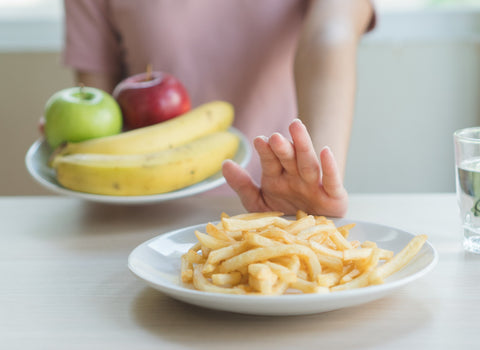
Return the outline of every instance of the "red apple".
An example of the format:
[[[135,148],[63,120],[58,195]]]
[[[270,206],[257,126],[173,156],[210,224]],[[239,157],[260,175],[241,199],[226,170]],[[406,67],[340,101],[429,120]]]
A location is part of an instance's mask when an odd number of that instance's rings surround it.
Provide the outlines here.
[[[151,72],[147,72],[134,75],[125,79],[118,84],[113,91],[113,95],[121,107],[125,125],[127,129],[133,129],[155,124],[178,116],[190,110],[191,106],[189,96],[185,88],[179,80],[172,75],[163,72],[155,71]]]

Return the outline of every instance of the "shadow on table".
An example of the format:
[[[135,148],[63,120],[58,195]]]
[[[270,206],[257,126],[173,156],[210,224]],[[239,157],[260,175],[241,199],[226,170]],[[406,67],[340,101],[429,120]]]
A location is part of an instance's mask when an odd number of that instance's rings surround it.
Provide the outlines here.
[[[219,220],[221,214],[225,209],[226,202],[234,213],[245,211],[236,197],[209,196],[202,196],[198,195],[190,198],[186,198],[153,204],[135,205],[119,205],[85,202],[82,206],[82,212],[81,219],[87,226],[100,228],[104,225],[110,228],[113,226],[117,227],[122,231],[127,231],[142,229],[149,229],[161,227],[166,230],[173,228],[178,228],[210,221]]]
[[[464,254],[464,259],[467,261],[480,261],[480,254],[473,253],[471,252],[465,251]]]
[[[199,196],[195,197],[153,204],[139,205],[124,205],[106,204],[83,201],[69,201],[55,211],[45,211],[40,220],[35,223],[35,229],[30,231],[31,235],[56,245],[60,245],[69,250],[86,253],[111,251],[128,253],[138,245],[149,239],[175,229],[205,222],[217,220],[224,209],[225,202],[229,203],[228,207],[236,211],[242,210],[238,200],[234,198],[212,200],[205,205],[206,200]],[[63,229],[51,230],[51,222],[55,222]]]
[[[181,343],[185,346],[194,346],[199,344],[210,345],[214,348],[231,348],[236,345],[243,347],[264,345],[273,348],[294,348],[302,345],[302,338],[308,338],[308,346],[315,345],[320,347],[331,346],[335,348],[350,349],[370,348],[400,339],[428,323],[432,315],[422,304],[406,295],[397,294],[363,305],[320,314],[300,316],[256,316],[217,311],[190,305],[170,298],[151,288],[142,290],[132,304],[133,316],[140,326],[158,337],[173,343]]]
[[[84,222],[91,226],[97,227],[103,225],[113,225],[121,227],[126,231],[146,227],[157,227],[161,225],[167,226],[172,223],[177,222],[179,213],[187,213],[197,209],[186,201],[178,202],[174,201],[170,203],[164,203],[144,205],[116,205],[96,203],[84,203],[82,215]],[[186,223],[188,223],[188,216],[184,214]]]

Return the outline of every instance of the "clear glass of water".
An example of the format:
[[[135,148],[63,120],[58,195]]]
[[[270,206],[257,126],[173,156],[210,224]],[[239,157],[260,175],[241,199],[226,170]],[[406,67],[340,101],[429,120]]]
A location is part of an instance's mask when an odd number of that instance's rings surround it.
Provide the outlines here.
[[[463,243],[465,250],[475,253],[480,254],[480,127],[474,127],[458,130],[454,134],[455,159],[456,167],[456,187],[457,197],[464,234],[464,238]]]

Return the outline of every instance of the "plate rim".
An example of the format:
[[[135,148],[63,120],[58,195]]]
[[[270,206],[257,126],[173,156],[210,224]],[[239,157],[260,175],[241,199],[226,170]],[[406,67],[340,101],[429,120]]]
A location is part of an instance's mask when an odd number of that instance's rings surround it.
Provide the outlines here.
[[[301,302],[316,301],[320,302],[329,301],[336,301],[349,298],[356,296],[360,297],[365,296],[372,295],[374,300],[378,299],[389,292],[404,286],[425,275],[434,269],[439,260],[439,254],[433,245],[427,239],[425,247],[428,247],[432,254],[431,260],[426,266],[412,274],[393,281],[388,281],[383,284],[343,291],[339,291],[323,294],[317,294],[313,293],[309,294],[288,294],[276,296],[250,295],[239,295],[208,292],[200,291],[182,286],[181,284],[167,283],[159,284],[149,280],[147,276],[134,266],[132,262],[135,258],[135,254],[146,247],[152,242],[161,238],[165,239],[188,230],[193,230],[208,224],[206,223],[187,226],[169,231],[151,238],[136,246],[128,256],[127,265],[131,273],[144,282],[156,289],[173,298],[181,300],[191,304],[196,304],[177,297],[173,294],[180,293],[183,295],[189,295],[202,300],[210,300],[214,298],[219,301],[237,302],[260,301],[266,304],[275,304],[282,301],[286,301],[293,302],[301,299]],[[393,229],[399,233],[414,238],[415,234],[399,228],[382,224],[366,221],[343,218],[339,219],[332,219],[336,222],[341,221],[347,223],[351,222],[362,225],[373,225],[387,229]],[[218,310],[237,312],[227,308],[218,308]],[[271,314],[259,312],[258,315]],[[212,307],[204,306],[208,308]]]
[[[138,196],[117,196],[94,194],[72,190],[65,188],[59,184],[52,183],[41,176],[39,171],[33,166],[33,161],[38,150],[47,140],[39,138],[28,149],[25,156],[25,165],[30,176],[41,185],[47,189],[60,194],[83,199],[95,202],[114,204],[140,204],[160,202],[176,199],[178,199],[197,194],[216,188],[226,183],[226,179],[222,176],[217,179],[210,182],[204,187],[196,187],[197,183],[177,190],[161,194],[157,194]],[[240,144],[243,148],[245,155],[243,159],[238,164],[244,168],[248,165],[252,157],[252,149],[245,135],[236,128],[232,126],[227,129],[240,137]],[[201,181],[209,180],[207,179]]]

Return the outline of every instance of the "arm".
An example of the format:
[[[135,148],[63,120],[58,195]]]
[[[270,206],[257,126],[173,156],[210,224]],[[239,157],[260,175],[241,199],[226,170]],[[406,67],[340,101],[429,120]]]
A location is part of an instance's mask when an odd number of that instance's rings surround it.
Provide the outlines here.
[[[259,155],[262,168],[261,188],[257,186],[247,172],[232,161],[225,161],[223,168],[223,173],[228,183],[239,196],[245,208],[250,211],[261,211],[278,210],[288,214],[293,214],[300,209],[308,213],[317,215],[344,216],[348,206],[348,195],[342,183],[350,134],[355,92],[355,76],[356,48],[361,35],[366,29],[372,17],[372,9],[368,0],[316,0],[311,3],[300,39],[296,56],[294,69],[297,88],[299,112],[307,127],[299,120],[294,121],[289,127],[292,143],[280,134],[274,134],[270,138],[258,137],[254,140],[254,146]],[[338,167],[331,149],[325,145],[330,146],[339,159]],[[308,129],[313,130],[314,141],[311,140]],[[315,150],[321,150],[318,157]]]
[[[356,54],[359,41],[361,37],[365,32],[372,18],[373,8],[369,0],[313,0],[309,7],[299,41],[294,64],[294,72],[297,94],[299,116],[310,131],[315,149],[320,151],[326,144],[330,147],[337,161],[340,174],[344,174],[354,108],[356,84]]]

